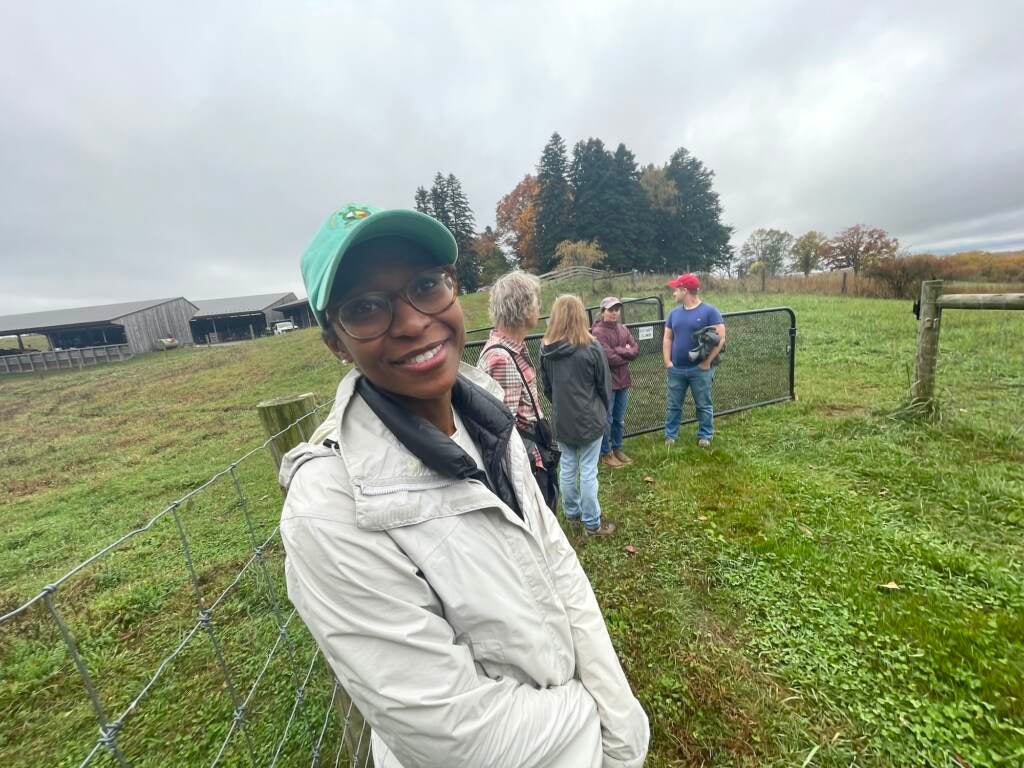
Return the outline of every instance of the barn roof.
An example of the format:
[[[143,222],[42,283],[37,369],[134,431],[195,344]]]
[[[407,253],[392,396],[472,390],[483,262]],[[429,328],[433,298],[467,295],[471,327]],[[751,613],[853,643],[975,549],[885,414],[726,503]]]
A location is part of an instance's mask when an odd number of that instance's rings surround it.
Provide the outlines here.
[[[291,292],[201,300],[193,302],[199,309],[194,318],[229,315],[256,314],[267,310],[279,302],[286,301],[294,301],[297,297]]]
[[[21,332],[54,328],[109,323],[115,320],[171,301],[184,300],[182,296],[144,301],[125,302],[112,304],[53,310],[4,316],[0,316],[0,335],[8,335]]]
[[[273,309],[280,311],[295,308],[306,306],[309,306],[309,302],[308,298],[304,298],[282,304],[278,304]]]

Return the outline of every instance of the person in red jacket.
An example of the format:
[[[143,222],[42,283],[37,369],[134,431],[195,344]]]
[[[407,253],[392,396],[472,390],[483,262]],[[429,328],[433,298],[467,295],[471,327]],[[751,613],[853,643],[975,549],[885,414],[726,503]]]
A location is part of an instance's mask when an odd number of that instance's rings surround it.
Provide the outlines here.
[[[619,321],[623,304],[617,297],[607,297],[601,302],[602,316],[592,327],[592,334],[601,343],[608,361],[612,377],[612,401],[608,410],[608,426],[603,437],[601,451],[601,464],[616,468],[631,464],[632,460],[622,450],[624,427],[624,418],[631,381],[628,363],[637,357],[639,350],[638,344],[627,327]]]

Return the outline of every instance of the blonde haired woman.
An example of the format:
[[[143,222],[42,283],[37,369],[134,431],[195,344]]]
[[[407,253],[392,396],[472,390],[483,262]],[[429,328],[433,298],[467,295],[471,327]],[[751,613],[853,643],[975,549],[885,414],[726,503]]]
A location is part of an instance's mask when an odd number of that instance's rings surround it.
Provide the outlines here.
[[[554,430],[562,453],[559,470],[564,514],[570,523],[582,523],[587,534],[605,536],[615,532],[615,523],[602,519],[598,496],[598,463],[611,397],[611,375],[604,351],[589,331],[588,319],[582,301],[576,295],[561,295],[554,303],[541,350],[541,375],[544,392],[552,404]]]

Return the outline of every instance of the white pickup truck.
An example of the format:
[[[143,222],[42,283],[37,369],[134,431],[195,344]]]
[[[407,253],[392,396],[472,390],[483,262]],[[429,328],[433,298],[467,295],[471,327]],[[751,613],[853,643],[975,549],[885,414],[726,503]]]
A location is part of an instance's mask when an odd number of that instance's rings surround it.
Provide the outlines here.
[[[297,330],[295,324],[291,321],[279,321],[273,324],[273,332],[275,336]]]

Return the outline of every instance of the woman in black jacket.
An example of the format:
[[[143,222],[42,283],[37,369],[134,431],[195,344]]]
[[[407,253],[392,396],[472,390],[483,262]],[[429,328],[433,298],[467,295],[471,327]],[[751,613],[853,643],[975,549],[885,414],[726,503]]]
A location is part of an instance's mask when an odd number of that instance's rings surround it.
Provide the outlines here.
[[[582,523],[588,535],[609,535],[615,531],[615,523],[602,519],[598,496],[598,462],[611,396],[611,377],[604,351],[588,330],[587,316],[581,300],[576,295],[561,295],[554,303],[543,342],[540,359],[543,389],[553,407],[553,423],[561,454],[559,471],[564,513],[570,523]]]

